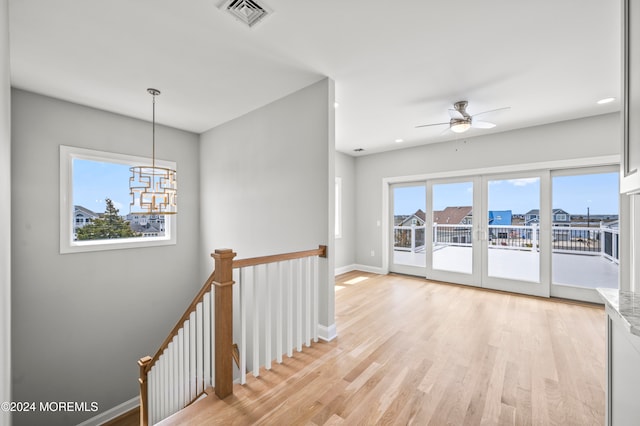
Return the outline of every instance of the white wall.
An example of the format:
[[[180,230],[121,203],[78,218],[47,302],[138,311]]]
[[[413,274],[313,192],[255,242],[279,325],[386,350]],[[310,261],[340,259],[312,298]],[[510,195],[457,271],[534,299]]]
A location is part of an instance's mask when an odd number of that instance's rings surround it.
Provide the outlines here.
[[[8,0],[0,0],[0,158],[0,198],[3,202],[3,206],[0,210],[0,401],[11,401],[11,362],[10,358],[11,330],[11,185],[11,144],[10,123],[11,119],[10,90],[9,45],[8,10]],[[0,426],[10,425],[10,413],[0,411]]]
[[[356,216],[355,207],[355,158],[351,156],[338,152],[335,153],[335,176],[342,178],[342,237],[335,240],[335,262],[336,272],[339,273],[352,269],[355,263],[355,220]]]
[[[176,160],[179,183],[179,212],[177,216],[177,245],[59,255],[59,144],[149,157],[151,145],[151,123],[101,111],[15,89],[12,94],[12,259],[13,263],[12,310],[13,399],[17,401],[97,401],[101,412],[73,414],[66,413],[15,414],[14,425],[74,425],[138,395],[138,358],[155,352],[201,285],[198,247],[199,237],[199,186],[198,135],[161,126],[156,126],[156,150],[158,158]]]
[[[620,150],[620,114],[609,114],[588,118],[469,138],[463,137],[447,142],[365,156],[356,158],[356,209],[357,213],[356,232],[356,264],[382,269],[382,226],[377,225],[382,219],[382,178],[468,170],[531,163],[619,154]],[[372,249],[376,255],[371,256]]]
[[[213,129],[201,135],[201,162],[202,244],[201,253],[211,253],[217,248],[232,248],[237,254],[237,259],[317,248],[318,245],[328,245],[330,258],[321,261],[321,295],[320,324],[328,328],[334,325],[333,250],[334,145],[333,104],[334,89],[332,80],[326,79],[243,116]],[[211,269],[211,259],[201,276],[209,275]]]

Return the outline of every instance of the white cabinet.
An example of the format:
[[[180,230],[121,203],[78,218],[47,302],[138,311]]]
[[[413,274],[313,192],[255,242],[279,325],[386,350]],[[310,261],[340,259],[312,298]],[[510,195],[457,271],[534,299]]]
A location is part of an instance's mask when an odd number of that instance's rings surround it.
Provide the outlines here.
[[[607,345],[608,353],[607,367],[608,371],[607,402],[607,419],[606,424],[610,426],[637,426],[640,422],[640,406],[639,402],[640,388],[640,336],[633,335],[616,320],[616,314],[607,309],[608,337]]]
[[[622,134],[622,157],[620,175],[620,193],[640,193],[640,3],[636,0],[622,0],[623,20],[622,54],[623,60],[622,68],[623,72],[622,79],[623,83],[622,94],[623,125]]]

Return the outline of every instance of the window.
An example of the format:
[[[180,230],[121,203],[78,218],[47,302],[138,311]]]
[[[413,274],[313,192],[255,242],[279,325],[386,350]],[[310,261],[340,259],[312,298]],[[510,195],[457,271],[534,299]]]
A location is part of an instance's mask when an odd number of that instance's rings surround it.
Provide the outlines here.
[[[60,253],[69,253],[176,244],[175,218],[170,215],[149,217],[129,214],[129,186],[130,166],[151,165],[151,159],[127,155],[66,146],[60,145]],[[156,159],[156,165],[176,169],[176,163]],[[110,227],[105,233],[104,226],[106,218],[110,218]],[[159,220],[163,224],[155,224]]]
[[[567,221],[567,215],[565,214],[560,213],[556,214],[556,221]]]
[[[342,236],[342,202],[342,180],[340,177],[336,177],[335,180],[335,238],[341,238]]]

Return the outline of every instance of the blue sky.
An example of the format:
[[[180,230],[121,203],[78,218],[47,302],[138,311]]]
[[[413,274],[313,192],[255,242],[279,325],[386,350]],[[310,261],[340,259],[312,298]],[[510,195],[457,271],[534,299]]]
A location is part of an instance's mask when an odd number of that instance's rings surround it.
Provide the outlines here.
[[[110,198],[121,215],[125,215],[129,213],[129,178],[130,174],[129,170],[130,166],[120,164],[100,162],[87,160],[73,159],[73,205],[80,205],[97,213],[105,212],[105,199]]]
[[[591,214],[618,214],[618,173],[598,174],[554,177],[552,181],[553,193],[552,203],[554,208],[561,208],[572,214],[581,214],[586,215],[588,206]],[[539,194],[540,188],[539,179],[526,179],[502,180],[489,181],[489,192],[488,196],[489,210],[511,210],[513,214],[524,214],[530,210],[539,208]],[[450,184],[440,184],[434,185],[434,210],[442,210],[449,206],[464,206],[472,204],[472,183],[468,182]],[[418,209],[425,210],[425,186],[394,187],[394,214],[412,214]]]

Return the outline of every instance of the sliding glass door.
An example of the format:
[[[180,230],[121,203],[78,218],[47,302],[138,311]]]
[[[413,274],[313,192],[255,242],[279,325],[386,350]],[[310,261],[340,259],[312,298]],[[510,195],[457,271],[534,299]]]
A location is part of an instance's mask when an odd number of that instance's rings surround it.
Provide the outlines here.
[[[393,223],[391,237],[390,270],[436,280],[546,297],[553,296],[588,301],[598,301],[595,287],[618,288],[619,220],[618,174],[616,168],[607,166],[555,171],[549,170],[442,179],[429,179],[425,182],[395,184],[390,187]]]
[[[476,178],[467,178],[460,180],[436,180],[428,182],[427,189],[427,209],[429,213],[427,217],[427,239],[432,243],[427,246],[427,263],[426,277],[432,279],[474,285],[479,285],[480,260],[476,236],[478,228],[476,206],[479,200],[477,189],[480,181]]]
[[[422,182],[392,185],[390,189],[390,198],[392,227],[390,259],[390,271],[407,274],[421,276],[425,276],[426,256],[425,250],[426,234],[425,229],[426,213],[426,184]]]
[[[618,289],[619,273],[619,176],[617,167],[597,167],[599,168],[577,169],[553,172],[552,177],[552,202],[553,208],[551,212],[553,253],[552,258],[552,276],[551,295],[566,298],[597,302],[600,300],[594,289],[598,287]]]
[[[549,206],[543,204],[543,192],[548,191],[548,173],[536,173],[487,176],[483,178],[483,203],[482,218],[483,228],[480,234],[482,239],[483,263],[482,285],[484,287],[534,295],[545,296],[549,294],[548,281],[542,271],[548,269],[548,261],[544,255],[549,236],[544,232],[548,229],[548,220],[540,214]]]

